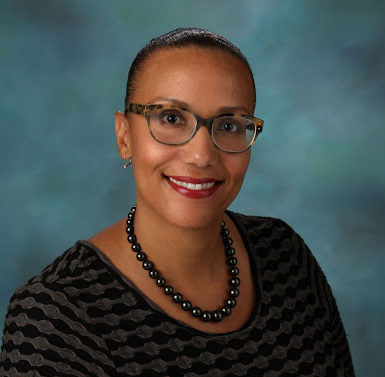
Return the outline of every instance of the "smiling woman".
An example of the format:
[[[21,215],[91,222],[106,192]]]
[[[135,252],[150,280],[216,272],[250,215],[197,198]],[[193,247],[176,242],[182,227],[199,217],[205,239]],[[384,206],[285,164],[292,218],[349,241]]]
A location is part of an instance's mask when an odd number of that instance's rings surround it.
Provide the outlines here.
[[[119,155],[133,168],[136,184],[136,203],[126,217],[87,240],[79,241],[38,275],[16,291],[11,300],[5,325],[2,354],[1,376],[37,375],[160,376],[354,376],[348,345],[335,300],[323,273],[303,240],[289,225],[276,218],[243,215],[226,210],[241,188],[250,159],[251,147],[263,129],[263,120],[254,117],[255,91],[253,76],[246,59],[238,48],[221,36],[206,30],[189,28],[176,30],[154,39],[140,51],[129,72],[124,113],[115,112],[115,128]]]

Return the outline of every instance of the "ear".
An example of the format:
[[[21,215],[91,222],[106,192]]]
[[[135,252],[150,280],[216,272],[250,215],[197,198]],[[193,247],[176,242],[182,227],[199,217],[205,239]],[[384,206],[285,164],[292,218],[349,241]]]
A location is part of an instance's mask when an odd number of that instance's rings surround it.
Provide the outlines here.
[[[124,159],[131,157],[130,137],[129,132],[129,124],[128,120],[125,115],[119,111],[115,111],[115,130],[118,150],[120,157]]]

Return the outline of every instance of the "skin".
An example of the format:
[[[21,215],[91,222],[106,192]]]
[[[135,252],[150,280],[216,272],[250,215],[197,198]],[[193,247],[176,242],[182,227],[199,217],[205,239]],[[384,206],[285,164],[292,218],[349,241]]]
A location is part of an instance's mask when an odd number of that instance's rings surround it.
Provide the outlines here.
[[[249,317],[254,304],[254,286],[247,252],[237,229],[224,212],[239,192],[250,160],[250,151],[232,154],[220,150],[215,147],[206,128],[201,128],[187,144],[176,146],[163,145],[154,140],[150,134],[145,117],[130,113],[127,117],[116,111],[115,126],[118,150],[122,158],[132,157],[137,193],[137,210],[135,218],[135,232],[143,249],[159,271],[163,273],[169,283],[193,303],[205,310],[214,310],[221,306],[227,295],[228,268],[223,254],[224,250],[219,232],[221,220],[225,219],[236,249],[241,281],[238,303],[231,316],[218,323],[205,323],[184,312],[160,291],[137,262],[126,239],[124,219],[91,238],[90,241],[100,248],[122,273],[126,275],[139,289],[169,315],[193,327],[203,331],[222,333],[239,329]],[[254,91],[251,77],[246,67],[229,53],[217,49],[190,46],[176,49],[164,49],[151,54],[142,67],[131,102],[142,104],[152,103],[169,104],[176,100],[183,101],[190,110],[204,118],[210,118],[230,110],[235,113],[252,115],[254,110]],[[170,187],[165,176],[187,176],[197,178],[214,178],[222,182],[213,195],[203,199],[193,199],[182,195]]]

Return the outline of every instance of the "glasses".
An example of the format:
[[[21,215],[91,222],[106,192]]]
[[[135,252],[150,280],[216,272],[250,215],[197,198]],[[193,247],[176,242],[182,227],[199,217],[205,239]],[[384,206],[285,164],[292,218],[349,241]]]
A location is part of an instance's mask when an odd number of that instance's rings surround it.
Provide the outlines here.
[[[246,115],[222,114],[214,118],[208,119],[202,118],[188,110],[172,105],[153,104],[143,105],[132,103],[128,104],[128,111],[145,117],[151,134],[154,139],[160,143],[168,145],[181,145],[186,143],[193,138],[199,128],[203,126],[207,128],[216,147],[224,151],[232,153],[237,153],[244,152],[253,145],[258,135],[262,132],[264,121],[258,118]]]

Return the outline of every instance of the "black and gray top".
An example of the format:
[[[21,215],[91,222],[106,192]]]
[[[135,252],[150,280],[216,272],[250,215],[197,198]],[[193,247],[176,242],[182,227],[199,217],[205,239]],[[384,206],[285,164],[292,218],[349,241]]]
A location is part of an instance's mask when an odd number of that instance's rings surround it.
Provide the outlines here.
[[[255,377],[342,376],[354,376],[349,348],[336,304],[324,275],[302,238],[280,219],[266,217],[253,217],[227,212],[237,224],[248,250],[255,275],[257,302],[249,321],[239,330],[224,334],[217,334],[201,332],[170,317],[145,296],[124,276],[112,264],[101,251],[87,241],[79,241],[38,275],[16,291],[11,300],[5,322],[0,370],[1,376],[200,376],[251,376]]]

